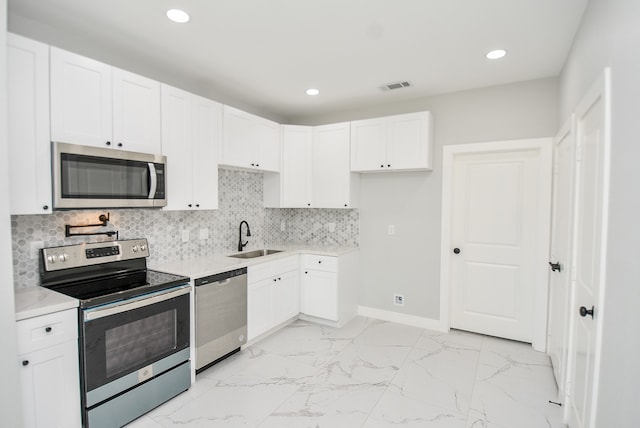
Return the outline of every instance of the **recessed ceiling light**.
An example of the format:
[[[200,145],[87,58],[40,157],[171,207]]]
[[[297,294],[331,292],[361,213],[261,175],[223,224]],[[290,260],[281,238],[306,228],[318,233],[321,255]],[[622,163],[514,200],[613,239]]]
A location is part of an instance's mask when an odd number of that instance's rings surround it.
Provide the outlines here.
[[[311,89],[307,89],[306,92],[307,95],[314,96],[319,94],[319,90],[314,88],[309,88]]]
[[[167,17],[172,21],[178,23],[184,23],[188,22],[190,18],[188,14],[184,11],[177,9],[172,9],[167,11]]]
[[[505,56],[506,55],[506,51],[501,49],[497,49],[499,50],[495,50],[491,51],[486,54],[486,58],[491,59],[499,59]]]

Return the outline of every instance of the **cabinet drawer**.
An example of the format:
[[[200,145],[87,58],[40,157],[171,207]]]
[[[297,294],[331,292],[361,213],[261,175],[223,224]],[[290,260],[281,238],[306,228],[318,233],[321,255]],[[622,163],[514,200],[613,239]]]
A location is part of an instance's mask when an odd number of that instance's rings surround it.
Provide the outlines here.
[[[21,354],[41,349],[68,341],[77,339],[78,335],[77,324],[77,309],[70,309],[68,310],[23,320],[17,322],[18,349],[18,353]]]
[[[253,283],[282,274],[286,272],[299,270],[299,256],[295,256],[287,257],[285,258],[253,265],[248,267],[248,283]]]
[[[330,256],[310,255],[302,255],[302,269],[308,269],[317,270],[331,272],[337,272],[337,257]]]

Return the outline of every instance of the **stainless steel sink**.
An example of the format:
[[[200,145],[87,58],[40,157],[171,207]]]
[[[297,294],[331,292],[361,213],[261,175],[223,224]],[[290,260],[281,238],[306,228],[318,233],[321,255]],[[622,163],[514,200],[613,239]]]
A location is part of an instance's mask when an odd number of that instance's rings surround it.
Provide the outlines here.
[[[230,257],[246,259],[250,259],[260,257],[277,253],[282,252],[282,250],[264,249],[256,250],[234,254],[229,256]]]

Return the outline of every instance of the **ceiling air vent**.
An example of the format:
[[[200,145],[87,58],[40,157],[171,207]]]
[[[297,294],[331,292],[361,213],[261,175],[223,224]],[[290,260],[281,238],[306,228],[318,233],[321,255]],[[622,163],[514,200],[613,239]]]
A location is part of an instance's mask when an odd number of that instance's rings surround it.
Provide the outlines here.
[[[381,88],[386,91],[399,89],[409,87],[411,86],[411,83],[407,81],[403,81],[399,82],[395,82],[383,85]]]

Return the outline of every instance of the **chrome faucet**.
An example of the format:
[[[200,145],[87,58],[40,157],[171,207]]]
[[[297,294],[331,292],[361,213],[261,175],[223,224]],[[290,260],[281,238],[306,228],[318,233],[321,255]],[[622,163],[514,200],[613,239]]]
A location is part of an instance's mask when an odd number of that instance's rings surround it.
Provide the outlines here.
[[[245,221],[244,220],[240,222],[239,230],[239,234],[238,251],[243,251],[243,249],[248,243],[248,241],[247,241],[243,243],[242,240],[242,225],[245,224],[247,229],[246,236],[248,237],[252,236],[251,235],[249,224]]]

